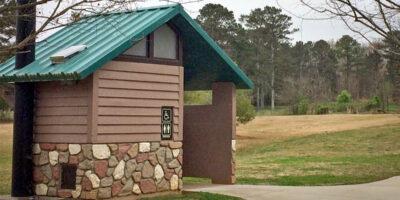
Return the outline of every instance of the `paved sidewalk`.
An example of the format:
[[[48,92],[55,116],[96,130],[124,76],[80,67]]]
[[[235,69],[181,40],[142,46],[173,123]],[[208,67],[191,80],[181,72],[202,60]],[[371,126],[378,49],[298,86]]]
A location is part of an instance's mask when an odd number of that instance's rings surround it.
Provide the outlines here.
[[[283,186],[239,185],[227,185],[185,186],[183,190],[190,191],[199,191],[223,194],[240,197],[250,200],[400,200],[400,176],[399,176],[376,182],[356,185],[330,186]]]

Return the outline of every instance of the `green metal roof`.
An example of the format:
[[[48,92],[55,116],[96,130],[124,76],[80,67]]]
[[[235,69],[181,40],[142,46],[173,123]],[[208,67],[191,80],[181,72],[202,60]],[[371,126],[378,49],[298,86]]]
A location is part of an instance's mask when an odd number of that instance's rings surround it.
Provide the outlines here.
[[[61,29],[43,41],[36,43],[36,61],[19,70],[14,69],[15,58],[10,59],[4,63],[0,64],[0,82],[23,82],[69,80],[78,80],[83,79],[126,50],[141,39],[167,22],[171,23],[177,27],[183,39],[183,65],[185,69],[185,90],[205,90],[210,89],[213,82],[234,82],[238,89],[248,89],[253,88],[253,83],[231,59],[184,10],[180,4],[170,6],[156,7],[121,13],[113,13],[85,18]],[[87,48],[63,63],[52,65],[50,56],[73,45],[86,45]]]

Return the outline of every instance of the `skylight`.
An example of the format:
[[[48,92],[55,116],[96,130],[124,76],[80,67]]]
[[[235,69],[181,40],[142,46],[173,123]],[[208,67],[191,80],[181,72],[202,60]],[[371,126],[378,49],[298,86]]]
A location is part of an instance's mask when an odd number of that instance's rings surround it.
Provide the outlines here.
[[[87,48],[87,46],[85,45],[74,45],[76,46],[71,46],[56,53],[51,56],[50,57],[51,62],[52,60],[52,64],[56,64],[63,63],[68,59]]]

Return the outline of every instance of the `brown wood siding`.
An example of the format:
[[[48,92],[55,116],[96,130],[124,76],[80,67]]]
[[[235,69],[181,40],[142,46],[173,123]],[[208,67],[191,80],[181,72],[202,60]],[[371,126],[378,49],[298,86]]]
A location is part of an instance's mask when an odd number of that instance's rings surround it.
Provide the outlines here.
[[[45,82],[37,83],[35,89],[35,114],[34,129],[36,142],[75,143],[82,143],[87,142],[88,122],[89,89],[89,84],[92,79],[90,77],[77,83]]]
[[[98,87],[96,93],[98,98],[93,100],[97,106],[96,112],[94,118],[97,122],[96,132],[97,136],[92,141],[96,143],[109,142],[126,142],[149,141],[157,141],[161,139],[161,106],[174,106],[174,140],[182,140],[183,111],[181,106],[183,105],[183,67],[157,64],[116,61],[111,61],[101,69],[95,72],[94,76],[97,80]]]

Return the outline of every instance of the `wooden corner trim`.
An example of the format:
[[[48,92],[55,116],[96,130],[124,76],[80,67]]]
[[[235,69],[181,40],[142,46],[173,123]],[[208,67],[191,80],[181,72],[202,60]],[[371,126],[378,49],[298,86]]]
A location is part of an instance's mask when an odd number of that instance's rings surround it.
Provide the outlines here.
[[[88,143],[92,143],[97,141],[97,134],[98,114],[98,73],[96,72],[91,75],[91,78],[89,90],[89,97],[88,118]]]

